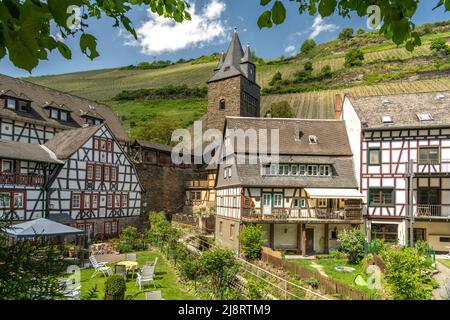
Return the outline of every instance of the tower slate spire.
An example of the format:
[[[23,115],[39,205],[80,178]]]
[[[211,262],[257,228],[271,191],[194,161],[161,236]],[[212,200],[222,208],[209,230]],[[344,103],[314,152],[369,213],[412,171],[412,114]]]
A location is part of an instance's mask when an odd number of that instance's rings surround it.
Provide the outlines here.
[[[236,28],[235,30],[226,54],[221,56],[218,66],[214,70],[214,75],[207,81],[208,87],[208,99],[207,128],[223,130],[226,116],[253,117],[259,117],[260,113],[260,88],[256,83],[256,68],[251,59],[251,51],[248,45],[244,53]]]

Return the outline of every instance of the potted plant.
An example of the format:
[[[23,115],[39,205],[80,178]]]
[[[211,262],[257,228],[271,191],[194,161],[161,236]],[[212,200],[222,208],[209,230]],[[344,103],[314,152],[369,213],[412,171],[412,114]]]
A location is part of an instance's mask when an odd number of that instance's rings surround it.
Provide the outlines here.
[[[124,300],[125,296],[126,288],[126,284],[125,280],[122,276],[118,275],[113,275],[109,277],[108,277],[106,281],[105,282],[105,300]]]

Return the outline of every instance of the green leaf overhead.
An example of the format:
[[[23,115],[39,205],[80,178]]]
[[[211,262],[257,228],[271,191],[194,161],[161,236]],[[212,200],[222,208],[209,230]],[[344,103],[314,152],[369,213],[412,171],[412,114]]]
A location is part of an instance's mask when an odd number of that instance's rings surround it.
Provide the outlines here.
[[[80,47],[82,52],[86,55],[92,60],[99,56],[99,54],[96,49],[97,45],[97,40],[93,35],[89,34],[83,34],[80,38]]]
[[[420,41],[414,33],[415,26],[413,22],[413,18],[417,10],[420,1],[434,1],[436,4],[434,10],[442,8],[446,11],[450,11],[450,0],[373,0],[369,1],[365,0],[276,0],[273,7],[270,16],[265,10],[260,16],[258,20],[258,26],[261,28],[265,27],[270,28],[275,24],[277,25],[285,21],[286,13],[285,3],[295,3],[298,7],[298,14],[307,14],[314,16],[318,13],[323,17],[329,16],[336,12],[343,17],[349,18],[353,12],[361,17],[374,18],[374,11],[368,10],[370,6],[377,6],[380,14],[379,19],[380,25],[379,32],[398,45],[405,44],[409,50],[414,50],[415,47],[420,46]],[[261,0],[260,5],[265,6],[272,2],[271,0]]]
[[[273,23],[278,25],[284,22],[284,21],[286,17],[286,9],[282,3],[283,2],[277,1],[276,0],[272,9],[272,21]]]
[[[91,59],[95,59],[98,55],[96,38],[87,33],[88,21],[92,19],[99,19],[106,16],[113,19],[113,27],[123,27],[136,38],[136,33],[128,16],[129,11],[134,7],[144,5],[164,17],[179,22],[192,19],[187,10],[190,6],[188,0],[2,0],[0,4],[0,59],[7,57],[17,67],[30,71],[38,65],[40,60],[46,60],[50,51],[57,49],[60,54],[67,59],[72,59],[72,49],[62,42],[55,41],[55,36],[52,32],[57,32],[62,38],[73,37],[80,34],[80,50]]]

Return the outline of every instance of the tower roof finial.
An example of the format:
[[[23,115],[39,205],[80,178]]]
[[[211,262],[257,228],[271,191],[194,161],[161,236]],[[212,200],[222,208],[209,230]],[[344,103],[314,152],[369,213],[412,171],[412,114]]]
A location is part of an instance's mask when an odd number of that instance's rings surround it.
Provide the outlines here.
[[[236,27],[234,27],[234,33],[237,33],[238,28]]]

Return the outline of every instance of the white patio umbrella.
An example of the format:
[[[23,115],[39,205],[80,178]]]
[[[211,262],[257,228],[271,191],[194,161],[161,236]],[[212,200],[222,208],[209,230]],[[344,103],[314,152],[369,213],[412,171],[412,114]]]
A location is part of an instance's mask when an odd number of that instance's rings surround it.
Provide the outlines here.
[[[17,224],[3,230],[2,231],[8,235],[15,238],[24,238],[45,237],[60,236],[75,235],[79,235],[84,234],[84,231],[79,229],[68,226],[51,220],[43,218],[37,219]]]

